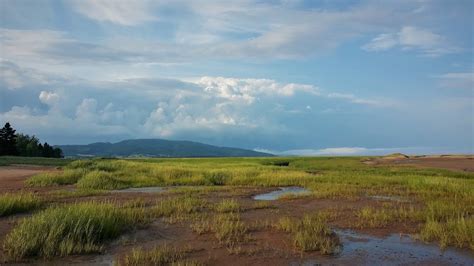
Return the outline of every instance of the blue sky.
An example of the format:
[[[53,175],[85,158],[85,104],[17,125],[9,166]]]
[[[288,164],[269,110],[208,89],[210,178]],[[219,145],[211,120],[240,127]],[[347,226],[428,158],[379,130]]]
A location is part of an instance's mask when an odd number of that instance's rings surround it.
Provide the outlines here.
[[[232,146],[290,154],[318,155],[325,154],[380,154],[399,151],[410,153],[473,153],[474,131],[473,1],[466,0],[438,1],[324,1],[261,1],[253,0],[231,1],[194,1],[68,0],[64,1],[30,0],[0,0],[0,122],[10,121],[19,131],[35,135],[53,144],[81,144],[99,141],[117,141],[129,138],[157,138],[194,140],[216,145]]]

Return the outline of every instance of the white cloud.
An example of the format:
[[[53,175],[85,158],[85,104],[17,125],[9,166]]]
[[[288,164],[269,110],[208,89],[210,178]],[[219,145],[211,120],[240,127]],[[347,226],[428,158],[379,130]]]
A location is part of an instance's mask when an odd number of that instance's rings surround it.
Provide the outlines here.
[[[401,153],[409,155],[418,155],[441,154],[451,153],[456,154],[464,153],[469,154],[473,152],[469,148],[461,149],[451,149],[444,147],[407,147],[385,148],[376,148],[354,147],[333,147],[335,148],[311,149],[299,149],[283,151],[279,151],[264,149],[255,149],[255,151],[264,152],[282,156],[378,156],[396,153]]]
[[[434,77],[438,78],[440,81],[440,85],[445,88],[454,88],[469,89],[474,90],[474,72],[458,72],[454,73],[447,73],[440,75]]]
[[[388,101],[377,100],[371,99],[366,99],[358,97],[352,94],[336,93],[328,93],[327,96],[328,98],[343,99],[344,99],[352,103],[365,105],[380,106],[385,106],[394,105]]]
[[[373,104],[354,100],[357,96],[343,97],[338,94],[331,94],[312,85],[304,84],[282,83],[267,79],[247,79],[216,77],[203,77],[191,82],[175,80],[135,79],[101,82],[72,79],[50,82],[56,78],[50,76],[42,86],[20,87],[19,90],[28,93],[36,92],[38,102],[48,105],[47,113],[39,104],[37,109],[29,106],[19,107],[16,103],[18,98],[5,99],[9,102],[8,112],[0,113],[0,118],[13,121],[24,128],[29,128],[33,131],[41,130],[59,132],[64,135],[73,135],[82,134],[86,136],[96,134],[95,130],[101,130],[98,136],[108,133],[113,134],[129,134],[134,136],[171,138],[196,134],[215,136],[223,134],[240,134],[245,135],[255,131],[262,135],[268,134],[275,135],[287,133],[293,131],[287,125],[289,117],[317,109],[316,101],[332,98],[346,102],[356,102],[360,104]],[[64,125],[82,128],[77,132],[71,132],[70,128],[65,129]],[[300,105],[302,99],[309,104]]]
[[[386,33],[388,34],[381,34],[371,40],[371,42],[363,46],[363,50],[364,49],[368,51],[384,51],[392,48],[398,45],[399,43],[398,39],[396,34],[392,34]]]
[[[39,100],[43,103],[52,106],[58,103],[59,99],[60,98],[58,94],[54,92],[42,91],[41,91],[39,96]]]
[[[339,147],[335,148],[327,148],[315,150],[310,149],[294,150],[283,151],[284,154],[293,155],[311,156],[314,155],[354,155],[363,154],[367,152],[368,150],[367,148],[357,147]]]
[[[128,0],[74,0],[73,4],[77,12],[93,20],[104,22],[104,21],[127,26],[133,26],[158,19],[152,14],[152,1],[144,0],[136,0],[132,1]]]
[[[367,44],[362,47],[365,51],[383,51],[391,49],[395,47],[399,47],[403,50],[415,50],[419,51],[426,56],[438,56],[451,53],[459,52],[460,49],[448,43],[446,39],[442,36],[425,29],[411,26],[406,26],[401,28],[399,32],[395,33],[386,33],[378,35]]]
[[[21,88],[25,86],[34,85],[46,85],[53,83],[46,76],[31,69],[23,68],[18,67],[17,65],[9,61],[0,58],[0,81],[4,83],[9,90],[13,90]]]
[[[86,121],[91,120],[91,121],[96,119],[97,104],[97,100],[96,100],[92,98],[86,98],[77,106],[76,111],[76,119]]]
[[[315,86],[303,84],[293,84],[295,83],[284,84],[278,83],[273,80],[265,79],[242,79],[218,77],[203,77],[197,81],[197,84],[203,88],[205,92],[215,95],[219,97],[234,101],[241,101],[251,105],[259,96],[272,96],[274,95],[287,97],[292,96],[297,92],[303,92],[314,95],[319,95],[319,89]]]

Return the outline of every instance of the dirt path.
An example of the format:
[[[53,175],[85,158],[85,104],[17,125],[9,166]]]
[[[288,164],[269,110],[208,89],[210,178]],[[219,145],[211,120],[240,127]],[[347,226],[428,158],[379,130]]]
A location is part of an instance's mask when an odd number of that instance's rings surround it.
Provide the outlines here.
[[[0,167],[0,193],[12,192],[24,189],[24,181],[28,178],[36,174],[47,171],[58,171],[56,167],[46,166],[22,165],[12,165],[8,166]]]

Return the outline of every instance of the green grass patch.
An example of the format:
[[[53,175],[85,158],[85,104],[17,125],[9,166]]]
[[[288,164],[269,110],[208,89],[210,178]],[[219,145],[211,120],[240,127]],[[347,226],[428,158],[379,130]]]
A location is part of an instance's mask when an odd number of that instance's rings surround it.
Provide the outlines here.
[[[4,244],[4,249],[7,259],[11,261],[17,261],[29,257],[39,257],[50,258],[54,256],[66,256],[64,255],[98,252],[102,250],[104,242],[117,237],[124,232],[133,228],[136,226],[145,224],[148,219],[143,209],[124,208],[111,203],[85,202],[57,207],[52,207],[24,219],[7,235]]]
[[[131,186],[129,182],[118,179],[115,174],[105,171],[100,170],[96,170],[88,173],[82,178],[78,181],[76,186],[81,189],[87,189],[106,190],[123,189]]]
[[[470,218],[459,217],[457,218],[449,218],[446,222],[441,222],[433,220],[428,220],[424,225],[420,233],[420,237],[423,241],[430,242],[438,242],[441,248],[445,248],[448,246],[453,246],[461,248],[468,248],[474,251],[474,220],[471,216]]]
[[[413,207],[399,207],[383,206],[378,208],[372,207],[365,207],[360,210],[356,213],[357,221],[357,228],[382,228],[394,223],[413,222],[419,222],[423,221],[423,211],[416,209]]]
[[[281,218],[276,224],[275,227],[285,232],[291,233],[293,240],[294,246],[301,251],[318,251],[322,254],[333,254],[338,253],[341,247],[339,238],[326,224],[325,218],[321,215],[306,215],[301,219],[293,219],[286,217]]]
[[[213,220],[213,224],[211,227],[218,241],[222,244],[226,245],[227,247],[231,247],[235,246],[239,243],[249,239],[248,227],[245,223],[241,221],[239,214],[235,213],[225,213],[216,215]]]
[[[200,265],[198,262],[190,260],[185,260],[186,253],[189,251],[180,249],[166,245],[161,245],[163,246],[158,246],[152,249],[146,250],[140,248],[134,249],[128,254],[127,254],[123,260],[123,265],[128,266],[156,265],[188,265],[186,266]]]
[[[215,209],[216,211],[221,213],[230,212],[239,212],[241,208],[239,203],[236,200],[232,199],[225,199],[215,205]]]
[[[26,180],[26,185],[32,187],[41,187],[58,185],[62,185],[75,184],[81,178],[85,175],[86,171],[83,169],[66,169],[61,172],[47,172],[38,174],[33,176]]]
[[[294,157],[290,158],[245,158],[141,159],[95,159],[74,161],[64,167],[65,171],[61,174],[45,174],[28,180],[28,185],[50,185],[73,184],[84,190],[111,190],[132,187],[157,186],[181,186],[162,193],[166,196],[174,197],[177,193],[182,203],[172,199],[166,199],[152,208],[155,214],[173,221],[195,218],[202,212],[215,211],[224,214],[236,212],[238,208],[231,202],[221,202],[215,205],[201,204],[195,198],[211,193],[229,191],[236,187],[265,187],[300,186],[309,189],[311,198],[367,200],[369,196],[384,195],[407,199],[404,205],[411,204],[417,208],[394,206],[360,210],[357,214],[357,221],[354,227],[384,227],[396,222],[415,222],[422,226],[429,221],[439,223],[447,230],[458,230],[451,226],[446,226],[447,222],[461,218],[468,219],[474,212],[474,174],[470,173],[436,169],[425,169],[402,166],[372,166],[361,163],[367,157],[325,157],[309,158]],[[454,241],[447,241],[448,245],[453,245]]]
[[[167,222],[172,223],[183,221],[192,218],[202,211],[206,208],[207,204],[204,200],[188,195],[183,195],[185,196],[180,196],[166,199],[159,201],[151,210],[152,215],[156,217],[165,217]]]
[[[0,217],[6,216],[14,214],[27,212],[36,209],[42,205],[42,200],[38,197],[32,193],[7,193],[0,196]]]
[[[9,156],[0,156],[0,165],[24,164],[33,165],[55,166],[64,166],[73,161],[73,159],[56,158],[34,157]]]

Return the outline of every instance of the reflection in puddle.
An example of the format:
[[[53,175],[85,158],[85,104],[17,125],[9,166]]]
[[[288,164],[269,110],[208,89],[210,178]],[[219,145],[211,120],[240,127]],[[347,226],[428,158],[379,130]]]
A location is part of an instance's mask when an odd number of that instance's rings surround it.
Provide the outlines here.
[[[323,258],[319,260],[304,261],[303,265],[326,264],[335,264],[372,265],[408,265],[412,264],[435,265],[474,265],[474,255],[467,250],[462,250],[450,248],[443,251],[435,244],[426,244],[414,240],[407,236],[400,237],[397,233],[386,238],[380,238],[358,234],[354,232],[345,230],[335,230],[342,240],[343,246],[342,252],[337,257],[329,258]]]
[[[305,194],[310,193],[310,191],[304,188],[300,187],[280,187],[279,190],[273,191],[268,193],[262,194],[257,195],[252,198],[255,200],[276,200],[282,196],[284,195],[291,194]]]
[[[113,192],[128,193],[126,192],[134,193],[138,192],[139,193],[153,193],[162,192],[166,189],[163,187],[140,187],[138,188],[130,188],[119,190],[115,190],[111,191]]]

